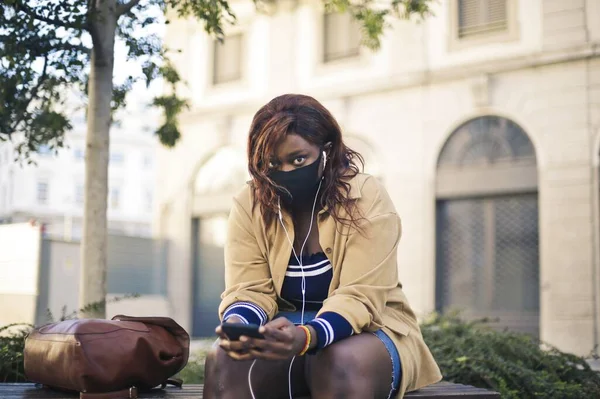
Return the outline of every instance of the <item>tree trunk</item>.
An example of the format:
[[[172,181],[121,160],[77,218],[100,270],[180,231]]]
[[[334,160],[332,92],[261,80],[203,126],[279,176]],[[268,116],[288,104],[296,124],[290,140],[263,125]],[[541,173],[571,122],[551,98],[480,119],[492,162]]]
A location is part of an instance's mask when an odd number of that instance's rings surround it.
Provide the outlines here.
[[[113,88],[114,44],[117,19],[116,10],[116,0],[93,0],[93,11],[90,16],[89,27],[93,42],[90,75],[88,90],[89,101],[88,106],[86,147],[85,154],[85,183],[83,229],[81,253],[80,307],[87,309],[81,313],[81,317],[106,318],[106,309],[107,239],[107,206],[108,186],[109,134],[111,123],[111,104]]]

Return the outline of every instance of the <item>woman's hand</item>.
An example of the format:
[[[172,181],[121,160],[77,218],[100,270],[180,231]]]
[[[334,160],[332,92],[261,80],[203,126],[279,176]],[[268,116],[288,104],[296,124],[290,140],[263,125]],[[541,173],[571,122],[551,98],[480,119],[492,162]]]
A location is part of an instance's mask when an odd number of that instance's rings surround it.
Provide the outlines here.
[[[281,317],[270,322],[260,328],[259,332],[265,336],[265,339],[257,339],[244,336],[240,337],[240,341],[229,341],[218,326],[217,330],[217,334],[221,337],[220,346],[230,357],[236,360],[251,360],[255,359],[276,360],[283,360],[288,359],[296,355],[304,348],[306,336],[303,330],[297,327],[285,318]]]
[[[265,337],[265,339],[260,339],[245,337],[241,337],[241,341],[248,344],[249,349],[248,353],[257,359],[274,360],[283,360],[288,359],[300,353],[304,347],[306,340],[306,335],[304,331],[296,326],[286,318],[280,317],[268,323],[259,330]]]
[[[222,330],[221,326],[218,326],[215,331],[219,339],[219,346],[232,358],[236,360],[244,360],[253,359],[253,357],[248,357],[247,345],[240,341],[231,341]],[[238,317],[234,315],[227,319],[224,323],[242,323],[242,320]]]

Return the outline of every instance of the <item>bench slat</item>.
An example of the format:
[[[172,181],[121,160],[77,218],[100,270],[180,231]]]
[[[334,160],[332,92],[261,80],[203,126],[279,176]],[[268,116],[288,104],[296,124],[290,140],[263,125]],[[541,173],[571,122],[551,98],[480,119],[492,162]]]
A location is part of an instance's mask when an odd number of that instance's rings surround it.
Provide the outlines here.
[[[462,399],[472,398],[481,399],[497,399],[501,397],[499,393],[464,385],[445,382],[440,382],[417,391],[408,393],[404,396],[407,398],[414,398],[425,399],[429,398]],[[77,398],[79,395],[71,395],[37,387],[34,384],[26,383],[20,384],[0,384],[0,398],[5,399],[67,399]],[[166,399],[197,399],[202,397],[203,389],[203,385],[184,385],[183,389],[172,388],[170,387],[164,390],[141,394],[141,398]]]
[[[422,399],[431,398],[460,399],[470,398],[485,399],[496,399],[500,398],[500,394],[497,392],[465,385],[446,382],[444,381],[421,389],[417,391],[406,393],[405,398],[418,398]]]

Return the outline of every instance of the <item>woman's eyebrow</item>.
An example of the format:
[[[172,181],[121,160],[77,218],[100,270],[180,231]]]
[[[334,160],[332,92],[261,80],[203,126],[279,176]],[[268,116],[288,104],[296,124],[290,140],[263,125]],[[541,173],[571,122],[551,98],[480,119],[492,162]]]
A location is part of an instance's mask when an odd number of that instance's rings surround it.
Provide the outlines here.
[[[301,155],[305,155],[306,154],[306,150],[297,150],[292,152],[287,155],[287,158],[290,159],[297,157]]]

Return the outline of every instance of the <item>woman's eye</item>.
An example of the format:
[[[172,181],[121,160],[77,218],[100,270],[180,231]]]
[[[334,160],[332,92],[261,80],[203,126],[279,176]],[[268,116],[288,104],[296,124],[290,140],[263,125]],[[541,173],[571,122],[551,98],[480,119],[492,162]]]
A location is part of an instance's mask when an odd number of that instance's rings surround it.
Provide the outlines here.
[[[303,157],[298,157],[294,159],[294,163],[296,166],[300,165],[305,162],[306,158],[307,157],[301,156]]]
[[[271,160],[268,164],[268,168],[270,169],[274,169],[276,167],[276,163],[272,161]]]

